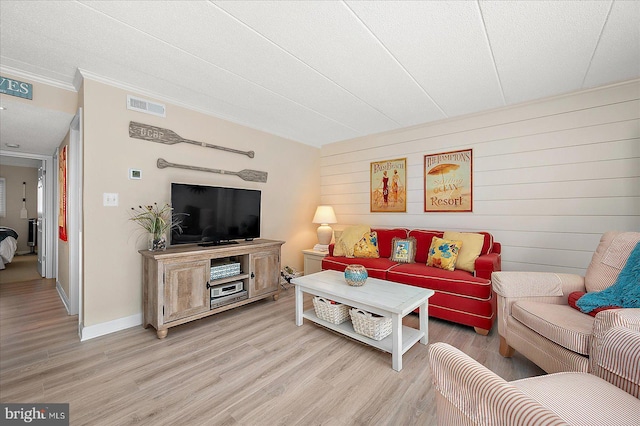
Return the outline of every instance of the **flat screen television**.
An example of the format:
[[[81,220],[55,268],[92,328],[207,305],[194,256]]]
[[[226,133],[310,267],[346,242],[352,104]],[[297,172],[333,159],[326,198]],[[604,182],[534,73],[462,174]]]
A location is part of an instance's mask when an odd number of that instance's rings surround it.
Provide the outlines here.
[[[232,243],[236,240],[251,240],[260,237],[261,213],[261,190],[255,190],[176,183],[171,183],[171,204],[174,209],[173,213],[180,219],[182,232],[176,229],[171,231],[170,245],[189,244],[214,245]]]

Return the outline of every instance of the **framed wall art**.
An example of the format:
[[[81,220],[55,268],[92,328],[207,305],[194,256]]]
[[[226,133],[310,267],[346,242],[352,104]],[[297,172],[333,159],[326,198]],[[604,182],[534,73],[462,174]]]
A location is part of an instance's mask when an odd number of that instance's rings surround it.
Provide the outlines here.
[[[424,212],[472,212],[473,203],[472,190],[472,149],[462,150],[428,155],[424,155]]]
[[[371,162],[370,175],[370,212],[406,212],[406,158]]]

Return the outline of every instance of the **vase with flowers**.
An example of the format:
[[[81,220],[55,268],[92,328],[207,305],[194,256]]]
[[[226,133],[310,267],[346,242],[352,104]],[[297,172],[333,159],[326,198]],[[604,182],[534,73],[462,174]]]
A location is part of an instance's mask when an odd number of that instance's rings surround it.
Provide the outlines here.
[[[148,250],[153,251],[165,250],[167,245],[166,240],[166,236],[167,232],[176,229],[181,230],[180,226],[181,220],[177,215],[173,213],[173,209],[168,203],[160,206],[156,202],[152,205],[140,206],[132,209],[130,220],[141,226],[148,234]]]

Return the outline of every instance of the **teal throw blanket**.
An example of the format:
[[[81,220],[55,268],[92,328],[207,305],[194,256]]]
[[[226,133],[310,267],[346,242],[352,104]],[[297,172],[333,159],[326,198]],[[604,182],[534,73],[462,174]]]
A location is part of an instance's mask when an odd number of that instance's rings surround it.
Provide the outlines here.
[[[581,297],[576,303],[582,312],[587,313],[598,308],[608,306],[615,306],[625,308],[640,308],[640,243],[638,243],[632,251],[624,266],[616,280],[612,286],[602,291],[596,292],[590,292]]]

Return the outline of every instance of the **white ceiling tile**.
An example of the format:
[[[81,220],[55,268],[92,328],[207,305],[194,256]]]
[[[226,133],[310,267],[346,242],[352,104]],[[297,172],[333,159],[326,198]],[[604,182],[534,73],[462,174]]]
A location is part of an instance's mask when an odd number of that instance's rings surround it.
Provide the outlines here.
[[[607,14],[609,2],[553,1],[524,1],[520,2],[482,1],[480,5],[506,99],[508,104],[530,100],[576,90],[580,88]]]
[[[350,1],[347,3],[443,110],[447,116],[454,116],[497,107],[504,105],[491,54],[485,35],[479,10],[475,2],[368,2]]]
[[[73,61],[76,57],[73,47],[53,42],[41,34],[30,31],[19,25],[19,21],[7,24],[3,23],[0,27],[0,37],[1,47],[0,52],[1,64],[22,70],[26,72],[39,74],[49,78],[68,82],[72,81],[77,66]]]
[[[594,55],[584,83],[584,87],[593,87],[617,81],[632,79],[640,75],[640,1],[615,1]]]
[[[263,35],[364,101],[402,126],[424,122],[445,117],[442,113],[405,71],[372,36],[369,32],[353,15],[348,7],[340,2],[230,2],[222,1],[216,3],[237,18],[254,28]]]

